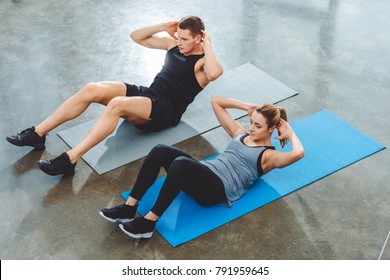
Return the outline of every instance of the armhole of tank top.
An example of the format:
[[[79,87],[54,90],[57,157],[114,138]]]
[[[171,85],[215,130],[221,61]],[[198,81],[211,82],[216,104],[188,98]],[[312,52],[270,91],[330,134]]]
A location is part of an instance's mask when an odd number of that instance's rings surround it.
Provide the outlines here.
[[[257,169],[259,177],[263,175],[264,174],[261,164],[261,160],[264,152],[269,149],[275,150],[275,148],[273,147],[264,147],[266,148],[262,151],[261,152],[258,157],[257,162]]]
[[[244,142],[244,138],[248,136],[250,134],[246,133],[240,133],[242,134],[237,134],[236,138],[238,138],[241,143],[245,145],[246,145]]]

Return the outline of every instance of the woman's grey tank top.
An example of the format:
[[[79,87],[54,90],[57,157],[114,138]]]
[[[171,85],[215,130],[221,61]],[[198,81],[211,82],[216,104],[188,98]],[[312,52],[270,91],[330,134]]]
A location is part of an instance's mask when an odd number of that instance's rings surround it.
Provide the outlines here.
[[[212,170],[221,180],[223,182],[227,199],[227,204],[230,206],[248,190],[258,179],[263,173],[261,166],[261,157],[263,152],[267,149],[274,149],[274,147],[266,146],[248,146],[244,144],[243,139],[249,134],[241,134],[233,138],[225,151],[218,156],[210,160],[200,162]]]

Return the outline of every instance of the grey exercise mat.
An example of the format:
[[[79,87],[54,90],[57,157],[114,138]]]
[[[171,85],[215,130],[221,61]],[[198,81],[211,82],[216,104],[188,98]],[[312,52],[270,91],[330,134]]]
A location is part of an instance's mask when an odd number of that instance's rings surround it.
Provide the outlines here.
[[[132,125],[122,120],[119,123],[114,133],[89,151],[82,157],[98,174],[102,174],[136,160],[147,155],[150,150],[157,144],[173,145],[182,141],[203,133],[219,126],[218,122],[211,107],[210,100],[212,96],[219,95],[241,100],[248,102],[257,104],[266,103],[276,103],[298,94],[297,92],[249,63],[247,63],[232,69],[228,70],[218,79],[207,86],[196,98],[194,102],[190,104],[182,118],[181,122],[175,127],[158,132],[147,133],[139,130]],[[71,147],[77,145],[91,128],[96,121],[96,119],[59,132],[58,135]],[[232,110],[230,112],[235,119],[245,116],[245,112],[238,110]]]

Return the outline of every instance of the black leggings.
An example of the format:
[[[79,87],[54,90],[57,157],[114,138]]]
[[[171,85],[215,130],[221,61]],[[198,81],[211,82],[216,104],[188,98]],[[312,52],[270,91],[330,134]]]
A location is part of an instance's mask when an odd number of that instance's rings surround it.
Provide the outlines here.
[[[177,148],[160,144],[154,147],[147,156],[141,168],[136,181],[132,190],[130,196],[140,201],[145,193],[157,178],[161,167],[164,167],[168,175],[165,180],[155,203],[151,210],[156,216],[161,216],[173,201],[177,197],[181,190],[191,196],[200,204],[206,206],[220,203],[226,200],[225,190],[221,179],[207,167],[195,160],[189,155]]]

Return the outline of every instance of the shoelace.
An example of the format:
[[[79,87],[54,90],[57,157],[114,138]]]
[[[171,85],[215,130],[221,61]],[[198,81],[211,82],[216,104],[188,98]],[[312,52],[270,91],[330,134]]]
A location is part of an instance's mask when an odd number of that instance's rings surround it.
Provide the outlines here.
[[[56,164],[62,160],[62,157],[60,156],[55,158],[51,160],[48,161],[52,164]]]
[[[32,128],[28,128],[24,130],[19,133],[17,133],[17,136],[20,136],[28,132],[35,133],[35,131],[34,127],[30,127]],[[49,133],[47,133],[46,136],[49,136]],[[40,136],[37,134],[39,137],[43,137],[44,136]]]
[[[31,132],[29,131],[34,132],[33,129],[34,128],[29,128],[27,129],[26,129],[22,131],[19,133],[16,134],[19,136],[25,134],[27,132]]]

